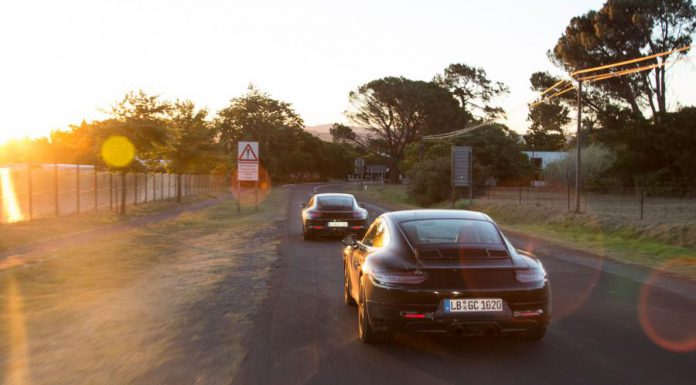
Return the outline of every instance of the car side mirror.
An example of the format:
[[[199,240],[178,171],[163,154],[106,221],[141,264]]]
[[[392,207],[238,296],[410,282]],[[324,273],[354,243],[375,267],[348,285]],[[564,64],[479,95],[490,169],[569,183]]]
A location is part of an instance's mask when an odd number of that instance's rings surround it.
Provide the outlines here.
[[[358,243],[356,234],[350,234],[345,237],[344,237],[342,241],[343,245],[348,246],[355,248],[359,247],[358,246]]]

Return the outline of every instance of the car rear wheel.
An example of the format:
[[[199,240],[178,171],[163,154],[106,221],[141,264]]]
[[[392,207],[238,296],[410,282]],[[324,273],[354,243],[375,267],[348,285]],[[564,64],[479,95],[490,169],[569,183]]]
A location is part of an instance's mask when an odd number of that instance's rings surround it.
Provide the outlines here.
[[[344,303],[347,305],[352,306],[356,306],[357,304],[355,300],[352,296],[351,294],[350,281],[348,275],[348,271],[344,262]]]
[[[360,294],[358,304],[358,326],[359,336],[362,342],[368,343],[383,342],[390,342],[393,338],[393,333],[389,331],[375,331],[370,323],[364,288],[361,283],[360,290]]]
[[[545,335],[547,330],[546,326],[542,327],[539,327],[535,329],[531,330],[525,332],[520,335],[521,339],[525,340],[526,341],[538,341],[542,339]]]

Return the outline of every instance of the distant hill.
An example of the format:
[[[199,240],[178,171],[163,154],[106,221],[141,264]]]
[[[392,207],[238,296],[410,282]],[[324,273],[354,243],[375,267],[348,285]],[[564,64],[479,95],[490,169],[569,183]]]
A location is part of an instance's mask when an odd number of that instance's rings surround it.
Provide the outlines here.
[[[324,141],[328,142],[332,142],[332,137],[330,133],[330,130],[333,124],[321,124],[323,125],[308,126],[304,128],[304,130],[319,138]],[[365,134],[365,130],[357,127],[351,127],[357,135],[364,136]]]

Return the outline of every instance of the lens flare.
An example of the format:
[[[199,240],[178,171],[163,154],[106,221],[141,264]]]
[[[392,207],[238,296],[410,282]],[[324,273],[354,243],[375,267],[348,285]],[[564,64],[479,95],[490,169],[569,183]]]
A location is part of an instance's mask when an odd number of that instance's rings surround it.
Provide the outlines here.
[[[269,196],[271,189],[271,183],[270,176],[264,167],[259,166],[259,181],[256,183],[258,188],[254,188],[254,182],[248,181],[242,181],[238,183],[236,173],[233,174],[231,182],[231,192],[234,198],[239,201],[240,206],[253,206],[261,203]]]
[[[696,303],[691,299],[678,300],[677,305],[673,296],[670,301],[660,301],[665,298],[665,293],[655,285],[662,279],[670,279],[669,275],[663,272],[668,269],[673,270],[680,268],[692,268],[696,262],[693,258],[677,258],[667,262],[654,270],[642,286],[637,306],[639,321],[646,335],[656,344],[666,350],[678,353],[685,353],[696,351],[696,330],[693,326],[693,320],[696,315]],[[680,310],[678,314],[670,309],[676,305]],[[669,302],[673,304],[668,306]]]
[[[5,383],[21,385],[29,384],[28,367],[28,351],[23,299],[18,285],[13,278],[9,283],[9,287],[7,293],[7,311],[6,315],[9,322],[9,361],[6,370]]]
[[[5,222],[12,223],[22,221],[24,218],[17,200],[10,169],[6,168],[0,168],[0,191],[2,199],[2,211],[4,214]]]
[[[131,141],[124,136],[111,136],[103,142],[101,149],[101,155],[104,162],[113,167],[119,168],[128,166],[133,160],[135,156],[135,148]]]

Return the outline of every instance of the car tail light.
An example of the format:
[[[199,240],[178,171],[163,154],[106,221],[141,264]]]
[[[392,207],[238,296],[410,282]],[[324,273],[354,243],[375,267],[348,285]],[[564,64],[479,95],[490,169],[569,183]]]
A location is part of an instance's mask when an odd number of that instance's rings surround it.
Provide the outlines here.
[[[321,213],[316,211],[307,210],[303,212],[303,217],[306,219],[314,219],[319,218],[321,217]]]
[[[402,312],[401,314],[403,318],[416,319],[425,319],[426,317],[427,316],[423,313],[413,312]]]
[[[518,282],[525,283],[543,282],[546,278],[546,274],[544,270],[540,268],[532,268],[524,270],[516,270],[516,278]]]
[[[408,272],[399,272],[393,271],[391,272],[375,272],[371,273],[371,278],[376,282],[382,284],[412,284],[414,285],[423,283],[426,279],[425,273],[421,272],[414,271]]]

